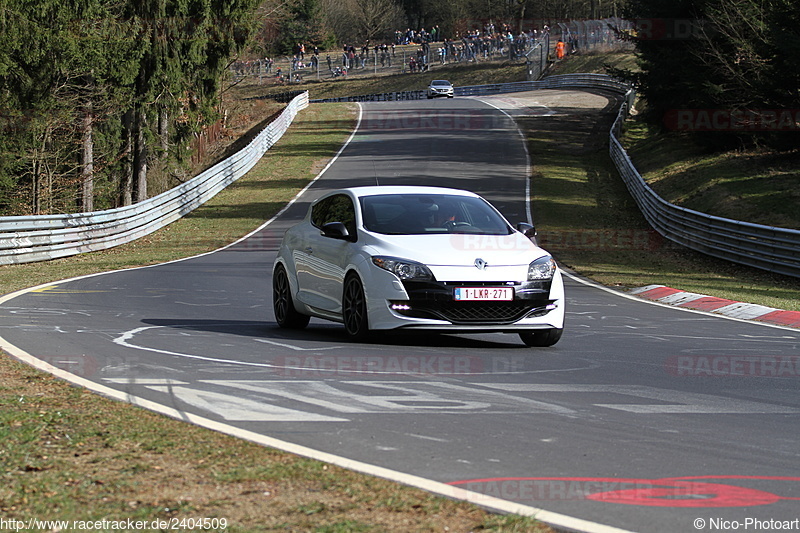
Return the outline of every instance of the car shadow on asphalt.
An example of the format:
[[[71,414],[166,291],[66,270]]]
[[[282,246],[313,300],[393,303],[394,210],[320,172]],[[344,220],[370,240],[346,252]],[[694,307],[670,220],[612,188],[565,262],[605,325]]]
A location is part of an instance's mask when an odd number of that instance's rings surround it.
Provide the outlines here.
[[[313,320],[304,330],[293,330],[281,328],[274,322],[213,319],[143,319],[144,324],[189,332],[193,331],[217,334],[221,336],[235,335],[270,341],[277,343],[307,343],[311,345],[322,343],[359,346],[411,346],[445,348],[515,349],[516,348],[530,350],[519,341],[516,335],[491,334],[497,339],[489,340],[485,337],[479,338],[474,334],[456,334],[421,331],[375,331],[369,340],[362,342],[355,342],[348,338],[342,326],[337,324]]]

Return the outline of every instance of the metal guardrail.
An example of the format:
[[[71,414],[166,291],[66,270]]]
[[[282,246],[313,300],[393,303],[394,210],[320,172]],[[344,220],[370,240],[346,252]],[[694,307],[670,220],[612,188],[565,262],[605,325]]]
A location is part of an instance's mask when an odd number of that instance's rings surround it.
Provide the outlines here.
[[[308,92],[295,97],[278,117],[261,131],[245,148],[181,185],[152,198],[129,206],[97,212],[70,214],[0,217],[0,265],[49,260],[109,248],[135,240],[161,228],[184,216],[210,199],[223,189],[247,173],[263,155],[285,132],[299,111],[308,106]]]
[[[635,97],[630,89],[610,132],[610,155],[627,187],[649,224],[665,238],[691,249],[721,259],[793,277],[800,277],[800,231],[756,224],[710,215],[675,205],[663,200],[642,178],[618,139],[625,119]]]
[[[641,177],[616,137],[612,135],[610,139],[610,154],[619,172],[646,219],[655,230],[666,238],[691,249],[722,259],[794,277],[800,277],[800,231],[754,224],[705,214],[668,203],[655,193]]]

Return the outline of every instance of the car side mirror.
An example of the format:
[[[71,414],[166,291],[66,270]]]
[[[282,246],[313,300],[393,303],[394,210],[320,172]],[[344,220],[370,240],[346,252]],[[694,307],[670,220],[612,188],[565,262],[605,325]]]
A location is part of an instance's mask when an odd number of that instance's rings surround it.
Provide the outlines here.
[[[330,222],[325,224],[321,227],[322,235],[331,238],[355,242],[354,236],[351,236],[345,225],[341,222]]]
[[[530,224],[521,222],[517,224],[516,228],[518,231],[526,236],[534,242],[534,244],[537,244],[537,232],[534,226]]]

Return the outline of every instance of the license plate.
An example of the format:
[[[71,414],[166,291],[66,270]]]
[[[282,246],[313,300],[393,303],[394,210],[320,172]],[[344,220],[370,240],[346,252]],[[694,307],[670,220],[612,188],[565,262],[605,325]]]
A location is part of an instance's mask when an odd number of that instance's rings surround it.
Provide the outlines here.
[[[510,287],[460,287],[454,289],[454,300],[459,301],[510,301],[514,299],[514,289]]]

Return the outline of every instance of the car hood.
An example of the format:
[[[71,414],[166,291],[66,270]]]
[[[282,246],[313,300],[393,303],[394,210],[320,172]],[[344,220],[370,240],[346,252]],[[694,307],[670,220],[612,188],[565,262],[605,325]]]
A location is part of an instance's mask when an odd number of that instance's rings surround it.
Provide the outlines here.
[[[365,243],[371,255],[384,255],[407,259],[422,263],[429,267],[468,267],[475,268],[475,261],[480,258],[491,266],[528,266],[532,261],[549,254],[532,243],[530,239],[521,233],[516,232],[510,235],[484,235],[449,233],[430,235],[388,235],[366,234]]]

